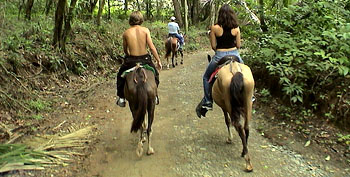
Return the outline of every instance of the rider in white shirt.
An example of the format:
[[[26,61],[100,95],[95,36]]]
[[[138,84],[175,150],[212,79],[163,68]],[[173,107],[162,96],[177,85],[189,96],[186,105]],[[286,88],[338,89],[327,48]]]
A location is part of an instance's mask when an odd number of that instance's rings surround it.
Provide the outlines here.
[[[178,23],[175,22],[176,18],[175,17],[171,17],[170,20],[172,21],[168,23],[169,36],[174,36],[179,39],[180,44],[180,48],[181,50],[184,43],[184,39],[182,35],[180,34],[179,33],[180,29]]]

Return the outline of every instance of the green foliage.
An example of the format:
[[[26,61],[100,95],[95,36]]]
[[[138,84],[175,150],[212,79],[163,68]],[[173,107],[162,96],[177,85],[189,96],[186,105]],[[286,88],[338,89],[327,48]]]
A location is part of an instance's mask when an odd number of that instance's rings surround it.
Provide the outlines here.
[[[251,42],[251,52],[245,55],[254,61],[247,62],[260,66],[265,66],[271,76],[279,76],[279,83],[282,87],[282,91],[287,95],[292,103],[303,102],[305,95],[320,94],[326,91],[325,89],[332,83],[349,74],[350,62],[349,55],[350,57],[350,25],[349,21],[350,13],[344,10],[344,1],[340,0],[335,1],[323,0],[322,1],[302,2],[296,5],[283,8],[276,17],[268,16],[269,32],[258,36],[258,42]]]
[[[338,138],[338,141],[344,143],[348,145],[350,145],[350,134],[347,135],[337,134]]]
[[[270,91],[267,89],[264,88],[259,92],[261,97],[260,100],[263,102],[267,103],[269,100],[271,96]]]
[[[291,118],[291,113],[293,112],[291,107],[287,107],[287,106],[282,105],[278,107],[278,112],[279,110],[280,114],[286,118]]]
[[[18,144],[1,144],[0,147],[0,167],[1,167],[6,164],[11,163],[23,163],[28,165],[31,164],[36,164],[33,159],[36,159],[44,157],[45,155],[41,153],[28,149],[26,145]]]
[[[43,116],[40,114],[35,114],[30,116],[32,117],[30,118],[34,119],[39,120],[43,119]]]
[[[28,102],[29,108],[35,111],[36,112],[49,111],[50,109],[51,103],[41,100],[37,99],[38,100],[31,100]]]

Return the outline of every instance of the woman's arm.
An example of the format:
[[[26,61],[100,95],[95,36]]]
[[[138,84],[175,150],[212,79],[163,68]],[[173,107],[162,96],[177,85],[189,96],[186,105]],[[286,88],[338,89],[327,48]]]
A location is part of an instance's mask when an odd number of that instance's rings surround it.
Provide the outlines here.
[[[215,26],[212,26],[210,30],[210,35],[209,33],[210,37],[210,43],[213,50],[216,51],[216,45],[217,45],[216,41],[216,37],[215,32],[216,34],[216,30]]]
[[[236,39],[236,46],[238,50],[241,46],[241,38],[240,33],[240,29],[238,26],[237,30]]]

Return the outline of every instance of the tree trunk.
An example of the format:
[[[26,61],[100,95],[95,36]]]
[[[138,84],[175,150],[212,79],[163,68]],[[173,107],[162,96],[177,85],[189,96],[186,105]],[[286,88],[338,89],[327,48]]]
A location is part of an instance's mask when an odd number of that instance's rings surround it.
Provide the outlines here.
[[[174,9],[175,13],[175,16],[180,26],[183,26],[181,11],[181,7],[179,1],[177,0],[173,0]]]
[[[90,0],[89,3],[90,1],[90,6],[88,10],[89,10],[89,17],[87,18],[92,19],[92,16],[94,15],[92,15],[95,8],[97,4],[98,0]]]
[[[34,0],[28,0],[26,6],[26,13],[25,18],[28,20],[32,19],[31,18],[31,11],[33,6]]]
[[[214,25],[215,23],[216,11],[215,4],[216,0],[211,0],[210,3],[210,26]]]
[[[187,0],[184,0],[184,14],[185,28],[185,32],[187,35],[188,31],[188,7]]]
[[[53,0],[46,0],[45,12],[46,16],[48,15],[51,9],[52,3],[53,5]]]
[[[161,8],[159,4],[159,1],[156,1],[156,7],[157,11],[156,16],[158,20],[160,16],[160,12]]]
[[[240,0],[240,4],[244,7],[247,13],[250,14],[250,18],[255,22],[259,24],[260,24],[260,21],[258,17],[256,17],[258,16],[254,14],[249,8],[244,0]]]
[[[137,0],[137,3],[138,11],[141,11],[141,9],[140,5],[139,0]]]
[[[111,8],[110,4],[110,0],[107,1],[108,5],[108,17],[107,17],[109,21],[111,18],[111,13],[110,8]]]
[[[194,25],[199,23],[199,11],[200,1],[198,0],[193,0],[192,13],[192,24],[194,24]]]
[[[54,29],[53,44],[54,47],[57,47],[57,43],[60,41],[62,34],[62,29],[65,12],[65,9],[67,1],[65,0],[58,0],[58,2],[55,14],[55,25]]]
[[[264,2],[263,0],[259,0],[259,5],[260,21],[260,27],[263,32],[267,32],[268,30],[268,28],[265,22],[264,11]]]
[[[128,0],[124,0],[124,10],[125,16],[127,14],[128,8]]]
[[[146,17],[147,19],[151,19],[152,15],[151,9],[152,11],[152,7],[151,4],[152,6],[151,2],[153,1],[149,0],[146,0]]]
[[[63,36],[61,40],[61,44],[63,52],[65,52],[65,46],[67,39],[68,35],[69,36],[71,32],[71,24],[73,20],[73,13],[75,6],[77,2],[77,0],[71,0],[71,2],[68,13],[65,19],[64,28]]]
[[[22,12],[22,10],[25,5],[25,0],[19,0],[19,7],[18,14],[18,18],[19,20]]]
[[[99,0],[99,8],[97,16],[97,25],[99,26],[101,23],[101,18],[103,9],[105,2],[105,0]]]

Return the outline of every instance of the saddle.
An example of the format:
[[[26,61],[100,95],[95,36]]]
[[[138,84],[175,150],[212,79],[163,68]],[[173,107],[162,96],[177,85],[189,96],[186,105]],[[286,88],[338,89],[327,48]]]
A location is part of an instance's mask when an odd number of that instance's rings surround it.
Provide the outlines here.
[[[123,72],[121,76],[123,78],[125,78],[127,74],[128,74],[141,67],[142,68],[144,68],[153,72],[154,75],[155,73],[155,69],[149,65],[148,64],[144,64],[142,65],[139,63],[137,63],[136,66],[133,67]]]
[[[177,40],[177,50],[181,49],[180,48],[180,41],[176,36],[175,34],[169,34],[168,37],[171,38],[176,38]]]
[[[217,74],[222,67],[232,62],[239,62],[239,60],[237,56],[233,55],[227,55],[220,59],[220,62],[219,60],[218,65],[214,72],[212,73],[210,77],[208,82],[211,84],[213,84],[216,79]]]

